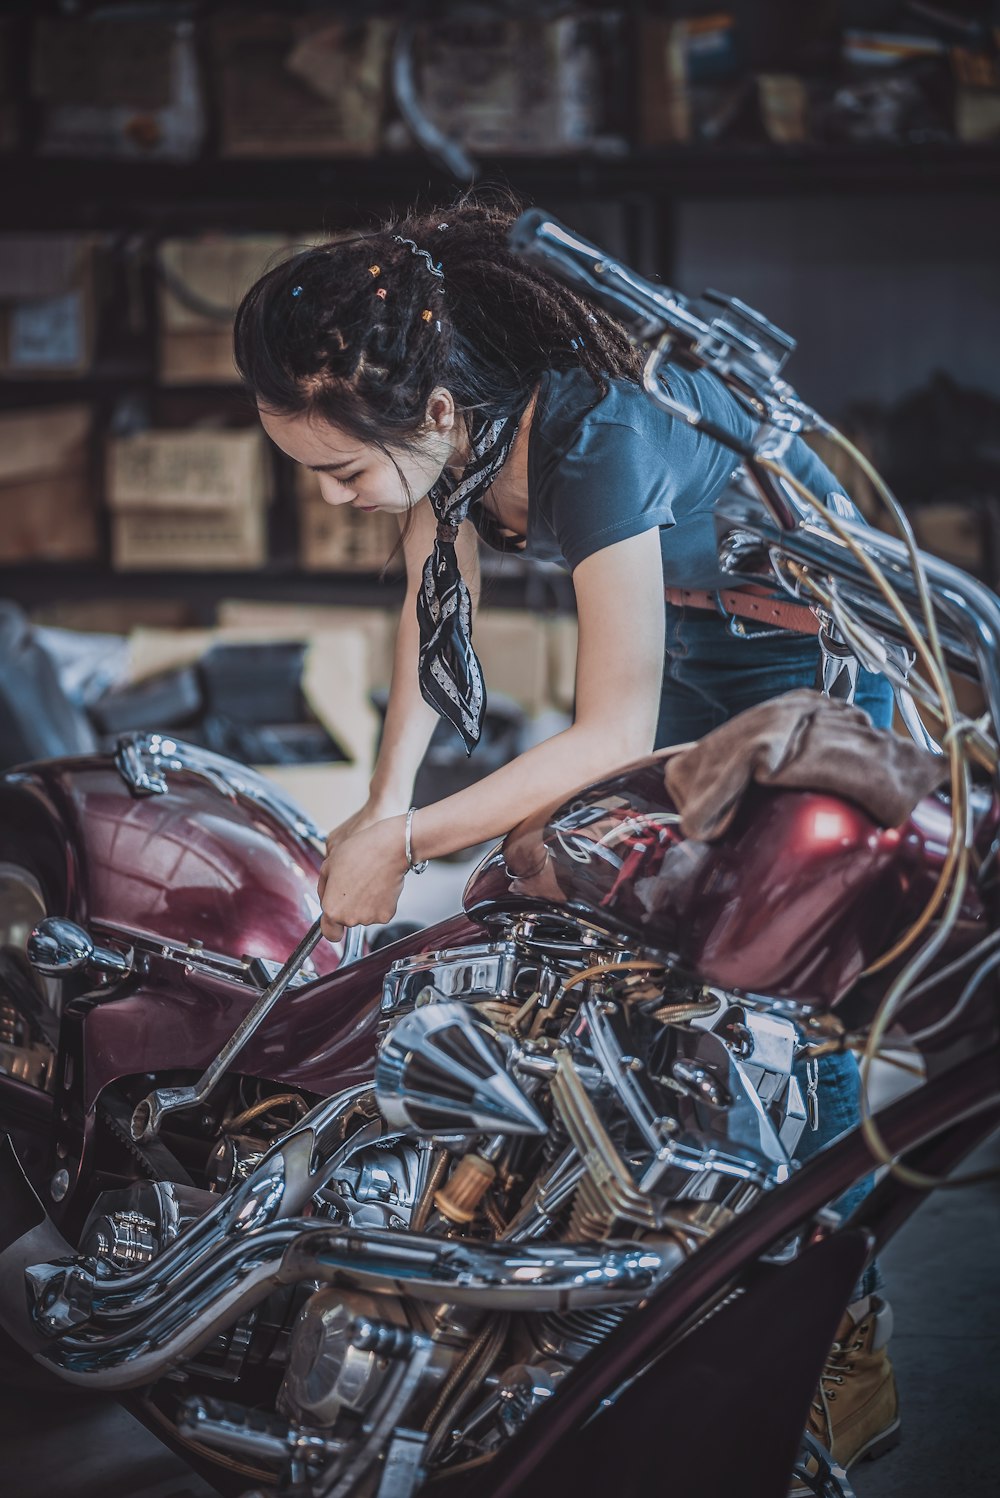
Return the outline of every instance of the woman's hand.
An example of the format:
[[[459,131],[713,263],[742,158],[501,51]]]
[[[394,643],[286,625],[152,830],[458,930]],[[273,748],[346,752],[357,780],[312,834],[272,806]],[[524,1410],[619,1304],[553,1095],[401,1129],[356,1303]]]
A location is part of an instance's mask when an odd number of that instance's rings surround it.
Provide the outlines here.
[[[405,816],[399,815],[365,823],[345,836],[343,831],[360,817],[360,812],[329,836],[328,855],[321,868],[317,891],[323,908],[322,933],[330,941],[339,941],[345,926],[387,923],[394,916],[407,870],[405,854]]]
[[[374,825],[378,822],[394,815],[400,811],[400,807],[370,796],[361,808],[327,834],[326,841],[327,857],[332,853],[333,849],[347,838]]]

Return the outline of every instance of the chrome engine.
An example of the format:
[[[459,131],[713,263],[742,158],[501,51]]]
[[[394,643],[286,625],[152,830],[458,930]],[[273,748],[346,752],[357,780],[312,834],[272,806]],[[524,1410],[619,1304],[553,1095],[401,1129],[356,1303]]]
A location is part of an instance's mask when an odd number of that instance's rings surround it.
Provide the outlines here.
[[[374,1086],[330,1099],[267,1145],[248,1130],[222,1138],[210,1157],[211,1192],[144,1183],[102,1196],[84,1230],[81,1260],[30,1269],[36,1323],[55,1340],[46,1359],[71,1381],[114,1388],[153,1382],[181,1364],[205,1380],[237,1382],[249,1364],[274,1370],[272,1415],[203,1393],[185,1395],[172,1416],[177,1432],[309,1495],[411,1494],[428,1472],[487,1458],[546,1402],[566,1373],[714,1231],[787,1177],[807,1110],[793,1070],[799,1040],[794,1023],[673,975],[659,957],[637,954],[584,927],[512,921],[493,942],[398,962],[385,977]]]

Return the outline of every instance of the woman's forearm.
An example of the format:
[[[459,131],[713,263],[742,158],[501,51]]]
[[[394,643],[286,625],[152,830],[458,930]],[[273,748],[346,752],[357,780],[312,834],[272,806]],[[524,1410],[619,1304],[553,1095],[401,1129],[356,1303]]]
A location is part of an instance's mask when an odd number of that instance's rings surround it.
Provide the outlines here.
[[[412,822],[412,844],[414,860],[444,856],[475,844],[503,836],[525,817],[587,783],[611,773],[621,765],[651,752],[653,742],[646,725],[621,725],[614,731],[606,724],[590,726],[576,724],[522,754],[514,760],[467,788],[417,811]]]
[[[423,501],[410,513],[402,535],[408,585],[397,629],[392,678],[381,745],[370,787],[370,799],[386,816],[408,807],[412,800],[413,784],[438,719],[437,713],[425,702],[419,687],[419,627],[417,617],[417,594],[422,584],[423,566],[433,547],[437,522],[428,502]],[[459,566],[470,592],[473,617],[477,610],[479,594],[478,538],[470,521],[461,524],[456,546]]]
[[[413,598],[408,594],[404,603],[397,630],[391,684],[380,748],[370,785],[370,798],[389,814],[396,810],[404,810],[411,804],[413,784],[437,721],[437,714],[423,699],[419,687],[417,666],[419,646],[419,634]]]

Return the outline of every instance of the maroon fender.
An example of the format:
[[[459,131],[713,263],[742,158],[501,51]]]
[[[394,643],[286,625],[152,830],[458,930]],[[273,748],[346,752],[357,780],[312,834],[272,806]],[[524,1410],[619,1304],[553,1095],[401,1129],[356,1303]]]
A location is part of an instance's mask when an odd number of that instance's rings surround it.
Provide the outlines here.
[[[726,834],[710,844],[684,838],[678,812],[664,789],[661,758],[653,757],[577,794],[557,809],[522,823],[472,877],[465,893],[465,909],[480,920],[492,909],[562,910],[633,942],[668,954],[703,982],[825,1006],[835,1005],[872,960],[887,949],[922,907],[943,857],[949,819],[941,803],[928,798],[901,829],[880,829],[860,807],[828,794],[751,786]],[[962,915],[967,926],[979,927],[984,915],[974,893]]]
[[[143,952],[143,969],[117,986],[82,997],[65,1012],[82,1068],[83,1109],[88,1112],[103,1089],[120,1076],[177,1069],[201,1071],[209,1065],[260,995],[258,987],[200,964],[198,951],[238,959],[247,955],[283,963],[320,912],[315,890],[321,856],[273,811],[192,771],[171,769],[165,794],[134,796],[109,755],[45,761],[10,773],[0,780],[0,858],[23,864],[41,881],[50,913],[68,915],[104,940],[127,935],[161,943],[173,953]],[[452,946],[483,938],[481,930],[460,914],[442,925],[371,954],[339,973],[339,948],[324,942],[312,954],[316,980],[289,990],[239,1057],[238,1070],[327,1094],[365,1078],[372,1072],[382,979],[390,961],[431,946]]]
[[[237,958],[247,954],[283,962],[320,911],[315,888],[321,857],[268,810],[238,795],[229,795],[203,777],[187,771],[171,772],[166,794],[135,797],[117,771],[111,756],[100,755],[43,762],[5,775],[0,792],[4,856],[36,864],[58,912],[80,922],[114,927],[186,946],[192,942]],[[314,964],[320,973],[335,969],[338,950],[324,943],[315,953]]]

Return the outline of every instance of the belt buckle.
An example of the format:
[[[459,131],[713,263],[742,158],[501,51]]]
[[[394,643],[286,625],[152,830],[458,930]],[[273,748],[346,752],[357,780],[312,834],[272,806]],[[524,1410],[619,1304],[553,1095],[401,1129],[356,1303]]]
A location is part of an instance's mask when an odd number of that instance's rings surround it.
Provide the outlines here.
[[[721,590],[716,590],[713,595],[718,612],[726,622],[728,632],[735,638],[747,641],[773,637],[773,628],[754,631],[749,631],[739,617],[734,613],[730,613],[723,604]]]

